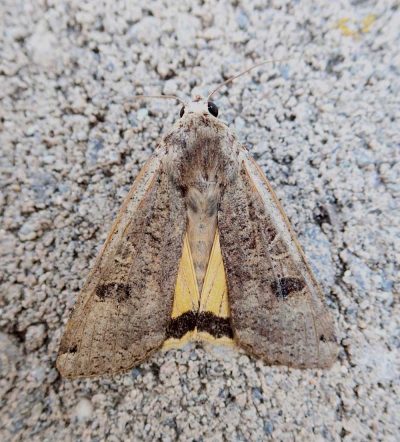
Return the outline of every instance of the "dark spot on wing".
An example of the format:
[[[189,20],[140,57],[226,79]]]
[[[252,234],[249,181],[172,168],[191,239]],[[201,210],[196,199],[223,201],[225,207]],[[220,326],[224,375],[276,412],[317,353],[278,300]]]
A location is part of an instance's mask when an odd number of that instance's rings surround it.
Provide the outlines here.
[[[278,259],[279,261],[281,255],[285,255],[288,253],[286,244],[281,238],[277,238],[272,246],[269,251],[272,259]]]
[[[78,349],[78,346],[75,344],[70,345],[66,345],[62,340],[60,344],[59,352],[60,356],[61,354],[72,353],[76,353]]]
[[[290,277],[283,277],[276,280],[271,284],[271,288],[273,292],[278,299],[285,299],[293,292],[297,292],[302,290],[305,286],[304,280],[298,278]]]
[[[174,338],[179,339],[185,335],[186,333],[195,329],[197,320],[197,315],[194,311],[189,311],[184,313],[178,317],[171,320],[167,328],[166,333],[166,338],[170,338],[170,337]]]
[[[96,287],[96,295],[100,301],[104,301],[108,299],[112,299],[121,302],[128,300],[132,296],[133,292],[133,285],[125,283],[112,282],[112,283],[101,284]]]
[[[268,223],[264,231],[264,234],[268,243],[270,243],[273,241],[277,234],[277,232],[275,228],[272,224]]]
[[[219,338],[223,336],[226,336],[233,339],[233,332],[231,326],[230,319],[217,316],[210,312],[203,312],[198,315],[197,327],[199,331],[207,332],[216,338]]]
[[[184,313],[178,317],[171,320],[167,328],[166,334],[166,338],[174,338],[179,339],[184,336],[188,332],[193,330],[197,327],[198,331],[206,332],[217,338],[224,336],[231,338],[233,338],[233,333],[229,318],[224,318],[217,316],[210,312],[196,313],[192,311]]]

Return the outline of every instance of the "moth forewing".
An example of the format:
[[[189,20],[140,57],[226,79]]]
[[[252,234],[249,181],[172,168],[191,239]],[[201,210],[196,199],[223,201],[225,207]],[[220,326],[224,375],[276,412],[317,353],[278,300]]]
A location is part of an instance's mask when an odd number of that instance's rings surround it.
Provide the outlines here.
[[[337,355],[337,349],[333,321],[325,306],[322,293],[305,259],[304,255],[286,216],[279,202],[266,178],[246,150],[240,154],[241,169],[237,179],[222,197],[219,223],[224,260],[226,265],[233,327],[237,343],[272,364],[282,364],[303,368],[331,366]]]
[[[166,156],[165,151],[159,151],[148,161],[134,183],[120,210],[92,271],[82,289],[61,341],[57,363],[57,367],[63,376],[71,378],[111,374],[125,371],[146,359],[164,343],[165,331],[170,319],[173,299],[173,292],[185,228],[184,207],[181,192],[176,189],[163,169]]]

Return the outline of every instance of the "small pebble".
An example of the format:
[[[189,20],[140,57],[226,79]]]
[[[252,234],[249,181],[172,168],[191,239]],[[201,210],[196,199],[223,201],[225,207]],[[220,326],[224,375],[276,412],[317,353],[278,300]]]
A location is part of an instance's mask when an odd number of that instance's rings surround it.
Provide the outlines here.
[[[45,324],[37,324],[28,327],[26,331],[25,338],[25,347],[28,352],[31,352],[36,350],[42,346],[47,336]]]
[[[90,400],[86,398],[82,398],[77,404],[75,408],[75,416],[77,417],[78,421],[85,421],[91,419],[93,414],[93,408],[92,404]]]

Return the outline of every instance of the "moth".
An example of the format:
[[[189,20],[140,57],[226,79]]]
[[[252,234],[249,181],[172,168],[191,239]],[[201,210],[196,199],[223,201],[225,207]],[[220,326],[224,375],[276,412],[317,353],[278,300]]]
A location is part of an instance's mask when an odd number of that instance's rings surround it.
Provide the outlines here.
[[[192,340],[236,345],[269,364],[279,364],[301,368],[327,368],[336,360],[337,352],[334,322],[326,307],[324,297],[312,273],[288,220],[268,180],[231,129],[219,119],[217,106],[210,99],[198,96],[182,107],[179,120],[162,140],[137,177],[123,204],[90,274],[80,293],[60,344],[57,366],[62,376],[69,378],[108,375],[126,371],[146,360],[159,349],[175,347]]]

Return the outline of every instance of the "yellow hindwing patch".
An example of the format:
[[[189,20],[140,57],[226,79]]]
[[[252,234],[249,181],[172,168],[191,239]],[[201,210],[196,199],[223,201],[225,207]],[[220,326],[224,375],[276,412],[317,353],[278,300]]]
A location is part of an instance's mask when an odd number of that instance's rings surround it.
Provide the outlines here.
[[[172,314],[171,317],[173,319],[177,318],[183,314],[192,311],[197,312],[199,308],[200,297],[199,295],[195,272],[188,239],[187,234],[186,233],[184,240],[181,260],[180,261],[175,289]],[[191,330],[180,338],[169,337],[163,344],[163,348],[167,349],[179,347],[195,339],[196,330]]]
[[[182,255],[179,268],[175,290],[173,308],[171,317],[175,318],[190,310],[197,311],[199,307],[199,295],[195,272],[187,234],[185,235]]]
[[[185,234],[181,260],[180,262],[174,296],[173,308],[171,318],[173,320],[178,318],[185,314],[192,312],[195,314],[210,313],[217,318],[230,318],[230,310],[228,300],[228,291],[226,277],[221,250],[219,238],[219,233],[217,228],[215,235],[213,244],[203,284],[201,295],[199,294],[195,271],[188,238]],[[233,343],[232,339],[227,336],[216,337],[205,331],[198,331],[196,327],[179,338],[169,337],[164,343],[163,347],[167,349],[181,346],[190,341],[197,340],[232,345]]]
[[[200,311],[210,312],[218,316],[228,318],[230,314],[228,299],[228,292],[226,278],[220,245],[218,228],[215,234],[214,241],[203,285],[200,301]]]
[[[224,268],[222,255],[219,238],[219,232],[217,228],[204,281],[200,301],[200,312],[209,312],[220,318],[230,318],[230,311],[228,299],[228,290],[225,270]],[[233,341],[230,337],[224,336],[218,338],[206,332],[198,331],[197,336],[198,340],[228,345],[232,345]]]

